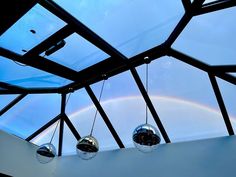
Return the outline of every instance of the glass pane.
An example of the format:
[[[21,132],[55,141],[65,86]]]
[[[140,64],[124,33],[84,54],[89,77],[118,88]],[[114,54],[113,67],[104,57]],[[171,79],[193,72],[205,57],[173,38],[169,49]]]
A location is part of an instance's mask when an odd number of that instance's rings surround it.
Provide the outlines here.
[[[236,77],[236,73],[227,73],[234,76],[235,77]]]
[[[223,98],[225,106],[226,106],[227,112],[230,118],[232,126],[233,126],[235,133],[236,131],[236,111],[235,107],[236,103],[236,86],[221,79],[217,78],[217,81]]]
[[[18,63],[14,63],[13,61],[7,59],[0,56],[0,72],[1,70],[0,76],[0,80],[11,84],[20,86],[25,87],[58,87],[71,83],[71,81],[65,79],[51,74],[31,67],[30,66],[22,65]]]
[[[62,155],[71,155],[76,154],[76,150],[77,140],[74,136],[69,128],[65,122],[64,127],[64,133],[63,142]]]
[[[58,94],[41,94],[39,95],[29,95],[27,96],[7,112],[1,116],[0,125],[0,129],[1,129],[25,139],[37,130],[42,126],[48,122],[53,118],[60,113],[60,106],[61,96]]]
[[[202,4],[212,3],[211,2],[217,1],[219,0],[204,0],[206,1]]]
[[[236,34],[235,36],[236,26],[235,20],[236,12],[236,7],[231,8],[202,15],[194,17],[187,26],[176,41],[172,47],[181,51],[202,61],[211,65],[220,65],[235,64],[235,60],[236,52],[235,48]],[[220,25],[218,24],[220,19]]]
[[[1,36],[0,41],[0,46],[8,49],[20,54],[24,54],[24,50],[28,51],[29,50],[57,31],[65,25],[65,23],[61,20],[52,14],[41,6],[37,4],[27,13],[19,20],[7,31]]]
[[[83,89],[76,92],[71,95],[67,105],[66,111],[68,116],[75,127],[78,131],[81,136],[82,137],[90,134],[90,133],[96,110],[91,100],[86,92]],[[100,150],[102,151],[106,150],[117,149],[118,147],[114,139],[99,113],[98,112],[94,128],[93,135],[98,141],[99,142]]]
[[[199,139],[222,136],[227,135],[227,131],[220,111],[207,73],[204,72],[191,66],[169,57],[163,57],[152,62],[149,66],[149,86],[148,92],[155,107],[172,142],[177,142],[182,141]],[[145,66],[140,66],[138,69],[140,76],[145,84],[145,73],[146,69]]]
[[[160,1],[152,0],[148,1],[142,0],[118,0],[114,1],[108,0],[81,0],[83,1],[70,0],[66,1],[62,0],[56,0],[54,1],[67,10],[73,15],[113,46],[129,57],[133,56],[146,50],[154,47],[165,41],[183,15],[184,11],[181,0],[174,1],[170,0]]]
[[[40,146],[43,144],[48,143],[51,141],[51,142],[55,147],[57,151],[56,153],[58,154],[58,149],[59,137],[59,133],[60,121],[55,122],[52,126],[51,126],[45,130],[33,139],[31,141],[32,143],[37,145]],[[55,132],[54,136],[53,137],[54,130]]]
[[[17,97],[19,95],[0,95],[0,111],[2,109]]]
[[[106,113],[110,120],[114,128],[117,132],[125,147],[134,147],[132,139],[132,134],[135,128],[141,124],[145,123],[145,103],[143,97],[142,97],[138,88],[133,78],[129,72],[125,72],[110,78],[105,82],[104,89],[101,100],[101,104]],[[99,95],[101,89],[102,83],[101,82],[91,85],[96,95]],[[150,124],[156,127],[156,125],[150,117]],[[162,137],[162,143],[164,142]]]
[[[64,47],[51,55],[46,58],[48,58],[54,61],[71,68],[75,70],[79,71],[90,66],[110,57],[108,55],[87,41],[83,38],[76,34],[73,34],[64,40],[66,43]]]

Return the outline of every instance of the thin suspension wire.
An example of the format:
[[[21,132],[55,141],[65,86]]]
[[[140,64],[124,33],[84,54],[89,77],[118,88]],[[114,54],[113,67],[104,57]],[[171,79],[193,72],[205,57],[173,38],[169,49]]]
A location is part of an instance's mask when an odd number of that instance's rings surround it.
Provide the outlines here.
[[[52,135],[50,142],[51,143],[53,139],[58,126],[61,119],[60,118],[57,122],[57,124]],[[65,103],[66,106],[68,102],[71,94],[71,91],[66,101],[66,105]]]
[[[148,64],[146,64],[146,91],[148,95]],[[148,122],[148,107],[146,102],[146,125]]]
[[[58,126],[60,121],[60,118],[57,122],[57,124],[54,130],[53,134],[51,138],[50,143],[50,145],[53,139]]]
[[[98,111],[97,108],[96,110],[93,122],[90,134],[90,137],[92,135],[95,123]],[[103,80],[103,82],[100,94],[98,102],[99,101],[100,102],[103,91],[105,80]]]

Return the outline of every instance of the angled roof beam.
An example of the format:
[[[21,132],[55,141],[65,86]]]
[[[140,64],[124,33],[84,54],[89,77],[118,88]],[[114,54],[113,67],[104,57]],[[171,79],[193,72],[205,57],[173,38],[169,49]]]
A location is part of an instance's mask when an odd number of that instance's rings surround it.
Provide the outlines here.
[[[30,141],[41,133],[52,125],[59,120],[60,120],[61,116],[61,114],[58,115],[43,126],[40,128],[35,132],[24,140],[29,141]]]
[[[194,15],[199,15],[212,12],[225,9],[228,8],[236,6],[236,1],[234,0],[221,0],[213,2],[203,5],[203,7],[195,12]]]
[[[236,79],[235,77],[230,75],[230,74],[225,73],[221,73],[215,70],[214,67],[212,67],[196,59],[178,51],[171,48],[170,50],[169,48],[167,55],[171,56],[181,61],[191,65],[199,69],[212,74],[218,77],[235,85],[236,85]]]
[[[64,127],[64,120],[62,115],[66,114],[65,113],[66,101],[66,94],[62,93],[64,94],[61,94],[61,115],[60,120],[59,135],[58,150],[58,156],[61,156],[62,154],[63,137]]]
[[[26,56],[35,56],[39,55],[43,52],[49,48],[53,45],[69,36],[70,35],[74,32],[70,26],[68,25],[65,26],[55,33],[53,34],[49,37],[33,48],[23,55]]]
[[[1,9],[4,10],[4,15],[1,15],[0,18],[0,36],[8,29],[18,20],[34,6],[39,0],[21,0],[19,4],[19,1],[17,0],[13,0],[9,1],[1,1]]]
[[[60,88],[26,88],[28,89],[24,89],[16,90],[18,89],[10,90],[0,90],[0,95],[7,94],[47,94],[56,93],[60,93],[62,92]]]
[[[20,101],[28,94],[23,94],[21,95],[20,95],[16,98],[3,108],[0,112],[0,116],[1,116],[5,113]]]
[[[69,80],[73,80],[73,81],[77,80],[77,76],[76,78],[77,72],[69,68],[52,61],[49,60],[43,57],[39,56],[30,57],[22,56],[18,54],[4,48],[0,47],[0,56],[2,56],[12,60],[15,61],[22,63],[47,72],[65,78]]]
[[[0,87],[6,89],[8,90],[6,91],[14,91],[12,92],[16,91],[14,92],[23,91],[27,91],[27,89],[22,87],[13,85],[5,82],[0,82]],[[5,90],[0,90],[3,91]]]
[[[236,72],[236,65],[220,65],[216,66],[211,66],[211,69],[215,72],[220,72],[218,73],[223,72],[224,73],[225,72],[229,72],[227,73],[232,72]]]
[[[170,35],[168,39],[166,40],[165,44],[167,47],[171,47],[171,46],[183,30],[189,22],[193,16],[193,13],[199,9],[202,5],[205,0],[194,0],[193,4],[192,2],[190,9],[189,7],[188,9],[183,16],[173,31]]]
[[[83,70],[79,72],[78,73],[77,78],[81,78],[78,80],[81,82],[74,82],[65,86],[61,88],[63,89],[67,89],[71,88],[78,89],[82,88],[85,85],[90,85],[96,82],[103,80],[102,74],[104,74],[104,73],[109,77],[111,77],[122,72],[126,71],[130,69],[130,67],[136,67],[140,65],[144,64],[144,57],[148,56],[150,60],[154,60],[161,57],[166,55],[166,50],[167,52],[165,45],[160,45],[155,47],[135,56],[128,59],[126,63],[120,62],[111,58],[108,59],[94,65]]]
[[[69,128],[73,134],[76,139],[78,140],[82,137],[80,135],[70,120],[65,113],[63,116],[62,114],[62,117]]]
[[[191,6],[191,1],[189,0],[182,0],[182,3],[184,7],[185,11],[189,11],[188,10]]]
[[[166,143],[170,143],[171,142],[169,138],[161,121],[151,101],[146,91],[138,74],[135,68],[131,68],[130,70],[133,76],[144,99],[147,104],[148,107],[157,125]]]
[[[121,55],[119,51],[118,51],[109,44],[103,39],[95,33],[82,23],[73,16],[66,11],[52,0],[41,0],[43,1],[39,1],[39,4],[67,23],[74,28],[75,32],[105,52],[116,59],[127,59],[122,55]]]
[[[108,117],[100,104],[92,90],[89,86],[86,86],[85,88],[88,94],[92,100],[94,104],[99,112],[103,119],[110,131],[120,148],[124,148],[124,146],[121,140],[115,130]]]
[[[228,115],[223,99],[219,88],[216,80],[215,76],[209,73],[207,74],[209,74],[209,78],[211,82],[212,86],[213,89],[218,102],[218,104],[220,108],[224,121],[228,131],[229,135],[234,135],[234,132]]]

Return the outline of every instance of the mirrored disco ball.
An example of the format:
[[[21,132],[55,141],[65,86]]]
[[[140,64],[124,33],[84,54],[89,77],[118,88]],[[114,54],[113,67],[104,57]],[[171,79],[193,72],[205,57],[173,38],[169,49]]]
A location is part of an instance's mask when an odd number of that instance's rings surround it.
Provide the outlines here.
[[[36,154],[36,156],[39,162],[44,164],[49,162],[53,160],[53,159],[56,155],[56,149],[53,144],[49,143],[47,143],[42,145],[37,149]]]
[[[99,150],[99,145],[97,140],[92,136],[84,136],[86,137],[82,137],[78,142],[76,146],[76,150],[79,157],[85,160],[91,159],[91,158],[95,157],[97,153]]]
[[[157,147],[161,140],[159,131],[153,126],[149,124],[144,124],[140,125],[134,130],[133,135],[133,141],[136,148],[142,152],[150,152],[157,148]]]

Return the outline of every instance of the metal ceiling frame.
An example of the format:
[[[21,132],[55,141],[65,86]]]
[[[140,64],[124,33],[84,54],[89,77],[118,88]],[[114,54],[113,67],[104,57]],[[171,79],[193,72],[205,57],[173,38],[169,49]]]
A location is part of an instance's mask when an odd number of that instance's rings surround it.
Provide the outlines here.
[[[209,74],[209,79],[211,83],[229,134],[234,136],[234,132],[218,86],[215,77],[218,77],[235,85],[236,83],[236,77],[225,72],[236,72],[236,65],[224,66],[211,66],[185,54],[171,48],[172,45],[192,18],[199,15],[212,12],[231,7],[236,6],[236,0],[219,0],[211,3],[203,4],[205,0],[195,0],[192,4],[190,0],[182,0],[183,5],[185,12],[183,16],[166,41],[162,44],[135,56],[130,58],[126,57],[104,40],[57,4],[51,0],[42,0],[34,2],[35,6],[36,2],[68,24],[62,28],[45,40],[23,55],[20,55],[4,48],[0,47],[0,56],[4,57],[41,70],[64,78],[73,81],[71,84],[57,88],[25,88],[2,82],[0,82],[0,86],[5,90],[0,90],[0,94],[22,94],[0,111],[2,116],[8,110],[22,99],[28,94],[55,93],[59,93],[62,95],[61,108],[61,113],[31,135],[25,140],[29,141],[38,135],[57,121],[60,120],[59,134],[58,155],[62,155],[62,150],[64,123],[65,122],[77,140],[80,139],[80,135],[65,113],[66,99],[66,94],[85,87],[88,94],[92,100],[120,148],[124,148],[124,145],[113,127],[106,114],[89,85],[104,79],[101,75],[105,74],[110,77],[128,70],[130,71],[149,109],[166,143],[171,142],[165,129],[153,105],[135,68],[145,63],[144,57],[148,56],[150,61],[155,60],[163,56],[171,56],[181,61],[191,65]],[[98,63],[79,72],[59,64],[39,55],[49,48],[49,47],[74,33],[76,33],[109,55],[110,57]],[[27,12],[31,8],[26,8],[25,13],[19,13],[17,19],[6,22],[7,29],[1,29],[1,35],[5,31]],[[29,3],[29,7],[33,7],[32,3]]]

